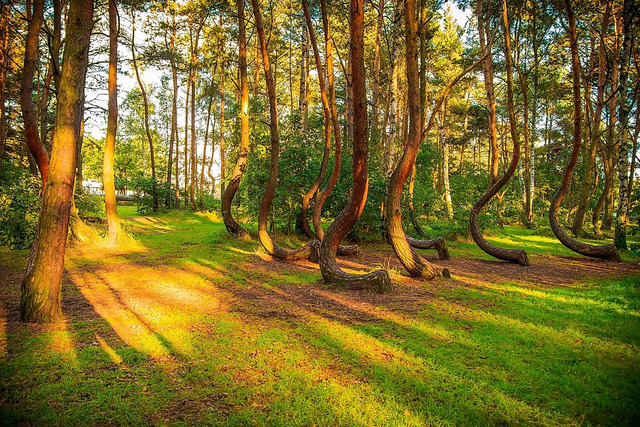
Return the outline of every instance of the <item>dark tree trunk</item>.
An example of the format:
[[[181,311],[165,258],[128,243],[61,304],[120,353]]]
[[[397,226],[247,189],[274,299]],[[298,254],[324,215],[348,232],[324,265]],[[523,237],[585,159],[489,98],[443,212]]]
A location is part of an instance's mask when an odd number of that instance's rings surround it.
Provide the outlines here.
[[[154,210],[158,210],[159,204],[157,189],[155,163],[154,146],[150,131],[149,118],[149,108],[146,90],[140,76],[137,63],[135,48],[135,14],[133,9],[131,10],[132,22],[131,50],[132,56],[132,61],[136,78],[142,94],[144,110],[144,120],[145,130],[149,146],[153,186],[153,204]]]
[[[275,83],[270,63],[263,23],[258,0],[252,0],[252,6],[262,54],[262,60],[269,101],[271,148],[271,161],[268,181],[261,201],[258,222],[259,237],[263,247],[269,254],[277,258],[287,260],[308,259],[315,260],[317,256],[318,241],[314,240],[295,250],[288,250],[277,245],[271,238],[268,232],[267,224],[276,188],[278,176],[279,144],[280,146],[278,123],[277,103]]]
[[[336,262],[336,252],[341,241],[351,229],[361,215],[366,202],[368,186],[367,161],[368,157],[366,89],[365,82],[364,57],[364,0],[351,0],[350,7],[350,34],[351,38],[350,51],[350,57],[353,109],[353,184],[349,203],[329,227],[320,245],[320,256],[319,261],[321,273],[325,282],[330,283],[342,284],[354,289],[373,289],[379,292],[385,292],[392,289],[391,280],[386,270],[379,270],[363,275],[348,274],[340,269]]]
[[[44,192],[38,228],[27,266],[26,276],[22,284],[22,294],[20,303],[21,319],[28,322],[49,322],[61,319],[61,287],[64,259],[69,221],[69,213],[73,197],[76,160],[76,148],[79,142],[83,109],[85,80],[88,61],[89,41],[93,24],[93,0],[71,0],[66,32],[74,37],[67,37],[61,75],[60,91],[58,95],[58,108],[52,145],[52,157],[54,161],[47,177],[47,183]]]
[[[565,169],[561,185],[551,202],[549,213],[549,219],[552,230],[560,242],[571,250],[587,256],[617,261],[622,261],[614,245],[605,245],[599,246],[582,243],[572,238],[562,229],[557,217],[557,211],[565,195],[570,182],[572,172],[578,159],[580,149],[582,128],[582,120],[580,86],[580,72],[575,17],[571,0],[564,0],[565,9],[569,25],[569,31],[573,84],[573,101],[574,105],[573,118],[574,123],[573,136],[573,147],[571,157]]]
[[[497,194],[513,175],[517,167],[519,159],[520,149],[519,139],[516,128],[517,122],[515,115],[515,109],[513,99],[513,83],[511,49],[506,0],[503,0],[503,18],[505,41],[505,51],[507,82],[507,101],[509,113],[509,119],[511,135],[513,140],[513,152],[511,162],[509,167],[502,177],[492,184],[485,194],[478,200],[472,209],[470,215],[469,226],[470,232],[474,240],[482,250],[490,255],[503,260],[520,264],[525,266],[530,265],[525,251],[521,249],[510,249],[500,248],[491,244],[485,240],[480,231],[478,225],[478,216],[481,209]]]
[[[324,236],[324,230],[321,225],[322,209],[327,199],[333,190],[339,177],[341,166],[342,140],[342,136],[338,119],[334,81],[334,74],[331,36],[327,14],[327,6],[325,0],[321,0],[321,8],[324,34],[325,36],[325,49],[327,72],[327,86],[330,106],[331,120],[330,126],[333,131],[334,139],[334,161],[333,170],[325,187],[318,191],[315,200],[312,220],[315,232],[317,237],[322,240]],[[359,248],[355,245],[338,245],[337,254],[343,256],[355,256]]]
[[[38,122],[35,105],[32,98],[33,94],[33,81],[35,73],[36,63],[36,59],[38,51],[38,40],[40,31],[44,17],[44,0],[34,0],[33,5],[33,10],[28,26],[27,38],[25,45],[25,52],[21,83],[20,98],[24,127],[26,143],[29,151],[35,160],[37,164],[43,184],[46,185],[49,166],[49,157],[39,135],[38,126]]]
[[[240,236],[246,233],[234,219],[231,212],[231,206],[234,197],[238,189],[247,164],[249,145],[249,125],[248,106],[249,102],[248,91],[247,64],[246,35],[246,28],[244,14],[244,0],[237,0],[238,13],[239,33],[238,43],[239,47],[240,100],[240,123],[241,123],[239,156],[231,176],[230,182],[222,195],[222,216],[226,229],[230,234]]]
[[[108,84],[108,117],[103,164],[103,183],[105,198],[105,211],[108,228],[108,232],[106,240],[108,244],[113,245],[117,243],[121,233],[120,222],[117,211],[113,169],[114,163],[116,133],[117,131],[118,108],[117,101],[117,52],[119,25],[117,18],[116,0],[109,0],[109,61]]]
[[[309,37],[314,54],[324,115],[324,140],[325,142],[321,164],[318,176],[308,191],[302,196],[301,218],[300,218],[302,230],[308,238],[316,238],[316,235],[310,230],[308,219],[308,214],[310,203],[325,178],[331,147],[331,115],[329,101],[327,96],[322,65],[308,6],[307,0],[302,0],[303,8]]]

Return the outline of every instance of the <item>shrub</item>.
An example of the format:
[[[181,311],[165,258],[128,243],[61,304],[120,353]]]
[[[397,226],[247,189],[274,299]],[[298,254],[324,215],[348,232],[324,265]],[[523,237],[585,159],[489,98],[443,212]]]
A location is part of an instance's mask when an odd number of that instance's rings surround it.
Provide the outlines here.
[[[34,238],[37,226],[41,200],[40,194],[41,188],[41,184],[40,180],[29,175],[13,182],[0,186],[0,244],[4,245],[8,245],[14,249],[24,249],[29,247]]]

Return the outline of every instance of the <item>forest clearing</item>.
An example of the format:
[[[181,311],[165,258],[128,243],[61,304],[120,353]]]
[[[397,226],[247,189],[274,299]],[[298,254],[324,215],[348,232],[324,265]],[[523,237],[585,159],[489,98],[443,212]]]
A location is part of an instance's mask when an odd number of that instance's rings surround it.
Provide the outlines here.
[[[368,266],[385,265],[397,287],[391,293],[381,294],[321,284],[317,263],[270,261],[255,238],[240,240],[229,236],[217,215],[180,213],[126,219],[138,240],[129,247],[113,249],[81,245],[68,250],[63,290],[64,322],[47,326],[22,324],[17,310],[24,252],[1,249],[2,351],[0,419],[6,424],[86,424],[347,425],[458,425],[487,424],[578,425],[631,425],[640,417],[638,398],[640,353],[640,265],[574,257],[554,239],[511,229],[512,238],[495,236],[503,243],[516,246],[526,240],[533,265],[526,267],[489,259],[471,243],[451,242],[452,259],[440,262],[433,254],[427,258],[437,266],[450,268],[453,278],[425,282],[407,277],[387,245],[365,244],[360,257],[339,262],[350,271],[368,270]]]
[[[0,2],[0,425],[55,425],[474,426],[479,425],[640,426],[640,42],[640,8],[637,0],[222,0],[4,0]]]

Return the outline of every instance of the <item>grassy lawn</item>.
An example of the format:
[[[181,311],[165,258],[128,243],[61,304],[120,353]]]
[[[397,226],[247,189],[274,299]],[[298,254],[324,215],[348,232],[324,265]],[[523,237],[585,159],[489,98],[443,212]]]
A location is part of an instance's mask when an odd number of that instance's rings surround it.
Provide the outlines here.
[[[65,322],[53,326],[24,325],[17,321],[20,281],[27,251],[0,250],[0,424],[49,425],[161,424],[272,425],[636,425],[640,424],[640,265],[627,254],[621,264],[584,258],[567,250],[553,238],[516,228],[507,228],[489,239],[496,245],[526,248],[533,266],[525,267],[494,261],[471,243],[450,243],[452,261],[438,261],[432,252],[425,253],[434,264],[451,269],[454,278],[422,282],[406,277],[388,246],[366,244],[359,258],[342,260],[344,268],[357,271],[373,266],[389,268],[397,289],[384,295],[322,285],[317,265],[306,262],[288,264],[268,259],[257,240],[230,238],[216,215],[179,212],[138,218],[133,207],[123,206],[120,211],[137,240],[115,250],[96,245],[68,250],[63,294]]]

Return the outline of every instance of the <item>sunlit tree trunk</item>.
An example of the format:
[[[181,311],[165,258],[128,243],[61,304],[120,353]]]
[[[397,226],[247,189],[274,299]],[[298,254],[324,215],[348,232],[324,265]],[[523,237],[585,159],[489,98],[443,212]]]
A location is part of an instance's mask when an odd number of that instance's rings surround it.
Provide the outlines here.
[[[184,115],[184,163],[183,167],[184,185],[184,195],[185,199],[184,201],[185,209],[188,204],[189,166],[188,148],[189,144],[188,134],[189,126],[189,113],[191,86],[189,82],[190,78],[188,75],[186,83],[186,90]]]
[[[6,104],[5,106],[7,72],[9,65],[9,57],[8,53],[9,39],[9,33],[10,29],[9,24],[9,12],[8,14],[9,5],[2,3],[0,6],[0,173],[2,170],[2,159],[5,151],[7,131],[6,120]]]
[[[107,131],[105,139],[105,145],[103,163],[103,183],[105,198],[105,212],[108,228],[107,243],[112,245],[117,242],[121,232],[120,227],[120,222],[117,211],[113,165],[114,167],[115,144],[117,129],[118,110],[117,99],[117,53],[119,26],[116,5],[116,0],[109,0],[109,61],[108,84],[108,110]]]
[[[38,122],[35,105],[33,101],[33,82],[36,66],[36,59],[38,51],[38,40],[42,23],[44,19],[44,0],[34,0],[33,5],[33,9],[28,26],[27,36],[25,46],[25,51],[21,82],[20,97],[26,143],[29,151],[35,160],[37,164],[43,184],[46,184],[49,165],[49,157],[39,135],[38,126]]]
[[[454,213],[450,187],[449,164],[449,154],[450,150],[448,141],[444,130],[446,121],[446,112],[448,105],[447,101],[445,98],[441,113],[441,120],[439,129],[440,133],[442,152],[443,157],[442,162],[442,173],[443,183],[444,199],[448,218],[453,220]]]
[[[176,58],[175,59],[176,52],[175,41],[176,35],[175,12],[172,8],[171,13],[172,17],[170,42],[171,56],[170,62],[172,75],[173,90],[172,109],[170,147],[167,180],[169,184],[171,181],[171,170],[172,162],[175,161],[175,186],[176,208],[180,209],[179,164],[179,135],[177,119],[178,119],[177,105],[178,99],[178,80]],[[175,160],[173,153],[174,143],[175,145]]]
[[[83,115],[84,89],[88,61],[89,41],[93,24],[93,0],[71,0],[67,23],[67,34],[75,35],[66,39],[61,76],[60,91],[57,98],[58,107],[52,144],[52,160],[43,197],[38,228],[27,266],[26,276],[22,284],[22,292],[20,304],[21,320],[29,322],[48,322],[58,320],[62,317],[61,306],[61,286],[65,251],[69,221],[69,214],[74,188],[76,149],[80,136],[80,128]]]
[[[133,7],[131,11],[132,21],[131,50],[132,56],[132,61],[137,81],[141,91],[144,109],[144,121],[145,129],[150,151],[150,158],[153,186],[153,202],[154,210],[157,210],[159,205],[157,189],[155,163],[154,146],[150,131],[149,118],[149,105],[146,91],[140,75],[137,63],[135,48],[135,15]]]
[[[549,210],[549,218],[551,229],[561,243],[570,249],[583,255],[615,261],[622,261],[614,245],[605,245],[599,246],[586,244],[572,238],[562,229],[557,217],[557,211],[565,195],[571,179],[572,172],[578,159],[581,144],[582,122],[580,83],[580,75],[577,33],[575,17],[571,0],[563,0],[569,26],[569,36],[571,55],[573,90],[573,143],[571,157],[565,169],[560,187],[553,198]]]
[[[299,102],[298,100],[300,118],[299,131],[301,136],[304,138],[308,127],[308,107],[309,85],[309,53],[308,32],[308,28],[303,25],[302,32],[300,72],[299,97]]]
[[[226,72],[225,69],[226,65],[223,61],[221,69],[220,96],[220,124],[219,128],[220,136],[219,146],[220,164],[220,187],[221,195],[225,193],[226,177],[226,168],[225,155],[226,151],[225,140],[225,112],[224,108],[225,102],[225,76]]]
[[[318,241],[314,240],[295,250],[288,250],[275,244],[268,233],[267,226],[268,219],[276,189],[278,173],[279,147],[280,143],[279,136],[276,89],[268,52],[262,17],[259,7],[259,0],[252,0],[252,6],[262,54],[262,60],[269,101],[271,149],[271,158],[269,176],[261,202],[258,221],[258,231],[260,240],[264,249],[271,255],[277,258],[291,260],[308,258],[315,260],[317,256]]]
[[[240,139],[239,156],[233,171],[228,185],[222,195],[222,217],[227,231],[233,235],[241,236],[245,233],[241,226],[234,219],[231,212],[231,206],[234,197],[238,189],[247,164],[249,148],[249,118],[248,114],[249,102],[247,68],[247,53],[246,26],[244,12],[244,0],[237,0],[239,33],[238,41],[239,55],[240,105]]]
[[[375,46],[373,79],[372,96],[371,100],[372,104],[371,124],[371,129],[372,135],[376,135],[376,139],[381,140],[381,130],[379,127],[379,116],[381,76],[382,33],[384,21],[384,11],[386,0],[380,0],[377,7],[378,13],[377,20]]]
[[[191,70],[191,85],[192,89],[191,94],[191,152],[190,159],[191,169],[191,177],[190,181],[189,194],[191,209],[195,211],[196,207],[195,200],[195,190],[197,178],[197,165],[196,156],[197,152],[196,137],[196,90],[197,68],[197,61],[199,42],[200,33],[204,23],[204,19],[198,26],[194,36],[192,33],[194,31],[190,28],[190,40],[191,62],[190,66]]]
[[[204,176],[206,164],[206,156],[211,118],[213,102],[213,78],[216,72],[212,72],[212,84],[209,91],[209,100],[207,110],[207,116],[205,128],[204,143],[201,170],[199,184],[200,185],[199,192],[199,208],[201,211],[204,210],[204,184],[205,178]]]
[[[321,243],[319,260],[321,273],[325,282],[342,284],[355,289],[368,288],[374,289],[379,292],[384,292],[392,289],[390,277],[385,270],[379,270],[363,275],[348,274],[340,269],[336,262],[336,252],[341,241],[351,229],[361,215],[366,202],[368,186],[367,161],[368,157],[367,128],[367,112],[364,58],[364,0],[351,0],[350,7],[350,60],[353,96],[353,121],[354,125],[353,142],[353,183],[349,203],[329,227]]]
[[[510,130],[513,142],[513,152],[511,162],[507,171],[498,180],[494,182],[483,196],[479,199],[471,210],[469,224],[469,229],[472,236],[477,245],[484,251],[490,255],[503,260],[516,263],[523,265],[529,265],[528,257],[525,251],[521,249],[507,249],[494,246],[484,239],[478,225],[478,215],[482,208],[497,194],[513,175],[518,165],[520,150],[519,137],[517,131],[517,120],[515,114],[515,108],[513,98],[513,79],[511,49],[509,26],[507,14],[507,5],[506,0],[503,0],[503,7],[502,16],[505,40],[504,49],[506,63],[505,63],[507,79],[507,102],[509,117]],[[494,166],[498,164],[497,153],[493,151],[493,156]],[[479,16],[482,12],[481,5],[479,8]],[[491,92],[487,89],[487,93]]]

